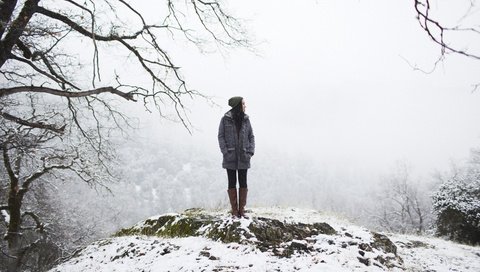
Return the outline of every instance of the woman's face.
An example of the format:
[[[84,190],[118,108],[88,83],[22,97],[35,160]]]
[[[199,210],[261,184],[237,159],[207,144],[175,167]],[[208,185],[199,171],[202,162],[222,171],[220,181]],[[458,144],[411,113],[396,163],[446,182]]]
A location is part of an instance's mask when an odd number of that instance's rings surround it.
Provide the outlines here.
[[[242,111],[245,112],[246,106],[244,98],[242,101]]]

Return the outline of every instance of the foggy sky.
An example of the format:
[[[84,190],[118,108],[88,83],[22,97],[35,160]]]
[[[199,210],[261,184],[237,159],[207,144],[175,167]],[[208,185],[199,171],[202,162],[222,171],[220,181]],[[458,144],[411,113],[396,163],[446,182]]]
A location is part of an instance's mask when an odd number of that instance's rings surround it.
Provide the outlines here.
[[[143,118],[144,135],[164,134],[168,131],[185,142],[196,143],[217,149],[217,131],[220,118],[229,109],[227,102],[229,97],[239,95],[245,97],[257,142],[257,152],[279,150],[295,156],[309,156],[322,164],[349,167],[366,171],[382,172],[390,168],[399,160],[408,161],[418,173],[427,175],[436,169],[446,169],[452,160],[461,161],[468,156],[470,148],[480,146],[480,93],[472,93],[472,85],[479,82],[480,63],[462,56],[448,55],[435,71],[429,74],[413,70],[412,65],[430,71],[441,52],[419,27],[411,1],[261,1],[231,1],[229,8],[236,16],[247,20],[247,27],[256,44],[256,54],[246,50],[236,50],[221,54],[200,54],[196,48],[177,41],[170,54],[182,68],[181,72],[193,88],[213,97],[218,106],[210,106],[202,100],[191,102],[190,117],[196,129],[191,137],[180,125],[159,120],[153,115]],[[439,12],[447,22],[456,24],[469,7],[456,3],[432,6],[432,12]],[[458,36],[458,47],[479,48],[479,41]],[[466,24],[478,17],[478,7],[474,14],[460,23]]]

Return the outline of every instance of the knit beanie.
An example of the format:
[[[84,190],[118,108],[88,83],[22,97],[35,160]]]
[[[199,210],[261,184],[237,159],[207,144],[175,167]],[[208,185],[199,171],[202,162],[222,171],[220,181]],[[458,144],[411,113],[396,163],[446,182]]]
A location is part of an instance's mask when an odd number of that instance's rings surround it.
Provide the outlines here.
[[[242,102],[243,98],[244,97],[237,96],[235,97],[233,97],[228,100],[228,105],[232,107],[232,108],[236,106]]]

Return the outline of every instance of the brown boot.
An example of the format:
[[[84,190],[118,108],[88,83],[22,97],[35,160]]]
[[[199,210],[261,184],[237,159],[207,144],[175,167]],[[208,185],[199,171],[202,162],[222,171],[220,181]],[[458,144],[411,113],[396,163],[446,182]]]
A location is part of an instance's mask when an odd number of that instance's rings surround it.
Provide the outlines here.
[[[239,216],[238,211],[237,195],[237,191],[236,188],[232,188],[227,190],[231,206],[231,213],[233,217],[237,217]]]
[[[244,209],[246,205],[247,198],[247,194],[248,190],[247,188],[239,188],[239,208],[238,212],[240,217],[246,217],[245,215],[245,211]]]

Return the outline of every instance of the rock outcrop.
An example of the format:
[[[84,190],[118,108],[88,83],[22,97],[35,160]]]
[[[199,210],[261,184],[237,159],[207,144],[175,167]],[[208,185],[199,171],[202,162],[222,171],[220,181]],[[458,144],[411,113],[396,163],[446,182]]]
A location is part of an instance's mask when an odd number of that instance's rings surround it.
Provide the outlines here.
[[[280,258],[290,258],[300,254],[316,255],[321,254],[340,254],[342,250],[357,251],[357,261],[367,266],[374,265],[384,268],[403,267],[403,259],[397,255],[397,249],[387,236],[365,230],[360,236],[351,234],[345,229],[336,230],[326,222],[304,223],[283,221],[273,218],[251,216],[249,219],[234,219],[226,215],[210,213],[200,209],[190,209],[180,214],[169,214],[152,217],[129,228],[124,228],[114,235],[118,237],[122,236],[143,235],[173,238],[182,237],[198,236],[225,243],[234,243],[251,245],[263,252],[268,252]]]

